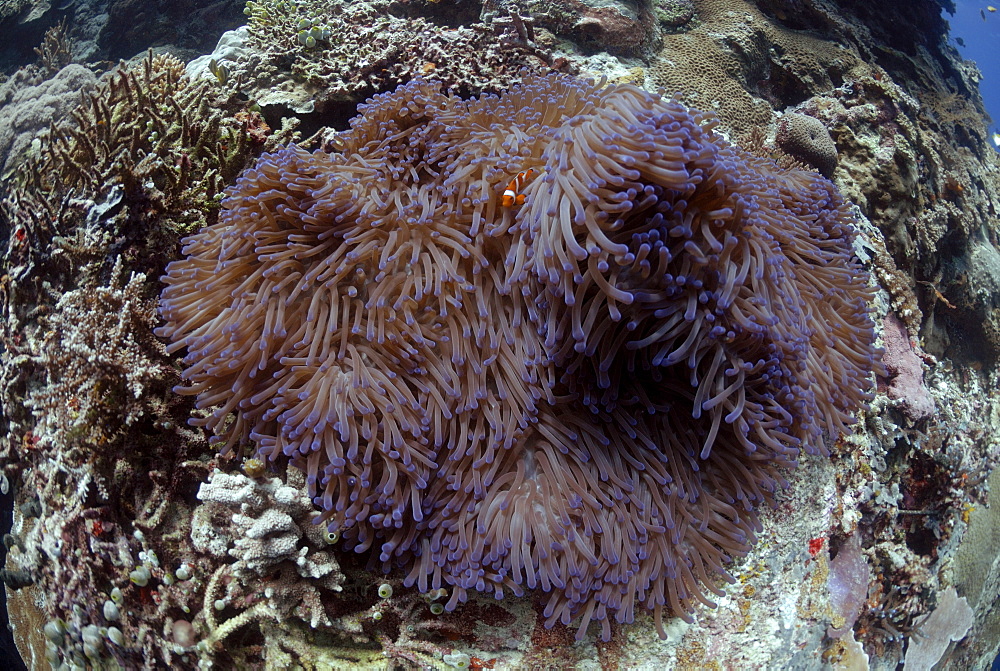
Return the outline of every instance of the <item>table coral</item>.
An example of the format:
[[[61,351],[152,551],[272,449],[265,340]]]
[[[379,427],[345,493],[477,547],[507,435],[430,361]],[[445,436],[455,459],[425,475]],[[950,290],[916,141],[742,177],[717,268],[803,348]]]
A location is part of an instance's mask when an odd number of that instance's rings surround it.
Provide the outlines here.
[[[420,81],[369,101],[333,155],[290,147],[266,157],[229,192],[220,221],[185,241],[184,256],[169,267],[160,306],[171,351],[187,348],[184,388],[208,414],[193,421],[218,433],[225,450],[252,439],[262,460],[288,456],[303,470],[329,529],[388,570],[402,564],[420,590],[451,586],[451,610],[472,590],[521,593],[525,588],[548,592],[547,623],[579,619],[581,637],[590,620],[631,622],[638,608],[687,616],[732,557],[746,552],[758,525],[753,510],[784,482],[775,468],[794,466],[800,450],[825,452],[824,439],[846,432],[876,364],[865,274],[852,256],[851,216],[832,185],[816,173],[782,169],[723,142],[711,118],[627,85],[607,87],[570,78],[529,76],[505,95],[464,102]],[[513,175],[530,167],[539,173],[523,187],[524,205],[503,208],[499,197]]]

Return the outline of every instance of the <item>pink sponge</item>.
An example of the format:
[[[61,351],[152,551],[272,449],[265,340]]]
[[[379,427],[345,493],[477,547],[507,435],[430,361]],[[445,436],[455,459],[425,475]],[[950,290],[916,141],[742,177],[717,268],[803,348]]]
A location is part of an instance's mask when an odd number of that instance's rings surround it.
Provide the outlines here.
[[[901,401],[901,408],[906,415],[914,421],[926,418],[933,414],[936,408],[934,401],[924,384],[922,362],[915,352],[904,326],[896,316],[890,313],[885,317],[883,338],[885,351],[883,361],[889,374],[888,395],[891,399]]]
[[[861,551],[860,545],[856,536],[851,536],[841,548],[836,557],[830,563],[830,571],[828,584],[832,611],[844,619],[843,625],[838,628],[830,627],[826,634],[832,638],[840,638],[852,628],[860,612],[861,607],[867,596],[871,571]]]

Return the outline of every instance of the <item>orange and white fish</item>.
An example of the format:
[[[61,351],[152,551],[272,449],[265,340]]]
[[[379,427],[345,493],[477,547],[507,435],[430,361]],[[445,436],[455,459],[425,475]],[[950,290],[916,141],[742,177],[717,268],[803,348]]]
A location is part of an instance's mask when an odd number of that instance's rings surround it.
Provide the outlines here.
[[[525,199],[524,195],[520,193],[522,188],[537,172],[533,169],[529,169],[518,173],[509,183],[501,198],[501,203],[503,207],[510,207],[523,204]]]

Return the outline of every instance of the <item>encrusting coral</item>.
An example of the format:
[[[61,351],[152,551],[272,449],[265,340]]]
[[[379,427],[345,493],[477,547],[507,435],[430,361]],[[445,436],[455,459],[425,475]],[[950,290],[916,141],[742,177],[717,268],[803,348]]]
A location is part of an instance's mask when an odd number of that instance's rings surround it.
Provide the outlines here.
[[[785,169],[730,145],[714,132],[716,119],[629,85],[609,86],[562,76],[527,76],[507,93],[464,101],[419,80],[366,102],[332,154],[289,147],[265,156],[228,191],[218,222],[185,239],[183,258],[168,266],[160,307],[171,352],[187,348],[184,392],[209,411],[192,422],[215,432],[224,451],[252,440],[261,459],[288,458],[303,471],[323,519],[349,549],[369,551],[385,571],[403,566],[407,586],[451,588],[450,611],[474,589],[501,596],[534,588],[548,593],[547,624],[600,621],[607,640],[610,618],[631,623],[638,607],[650,609],[659,627],[664,607],[685,618],[706,596],[733,557],[746,553],[759,525],[754,511],[783,483],[780,468],[794,466],[801,450],[820,453],[852,423],[877,362],[866,274],[852,253],[854,231],[849,210],[831,183],[816,173]],[[501,195],[515,176],[526,170],[520,205],[502,206]]]

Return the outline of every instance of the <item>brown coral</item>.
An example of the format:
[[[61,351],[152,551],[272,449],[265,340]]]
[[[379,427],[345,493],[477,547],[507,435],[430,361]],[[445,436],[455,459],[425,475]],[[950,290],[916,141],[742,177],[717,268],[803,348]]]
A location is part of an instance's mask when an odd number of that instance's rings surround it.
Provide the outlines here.
[[[822,121],[803,114],[789,113],[784,115],[779,123],[776,142],[781,149],[791,156],[815,168],[826,177],[831,177],[838,161],[837,147]]]

